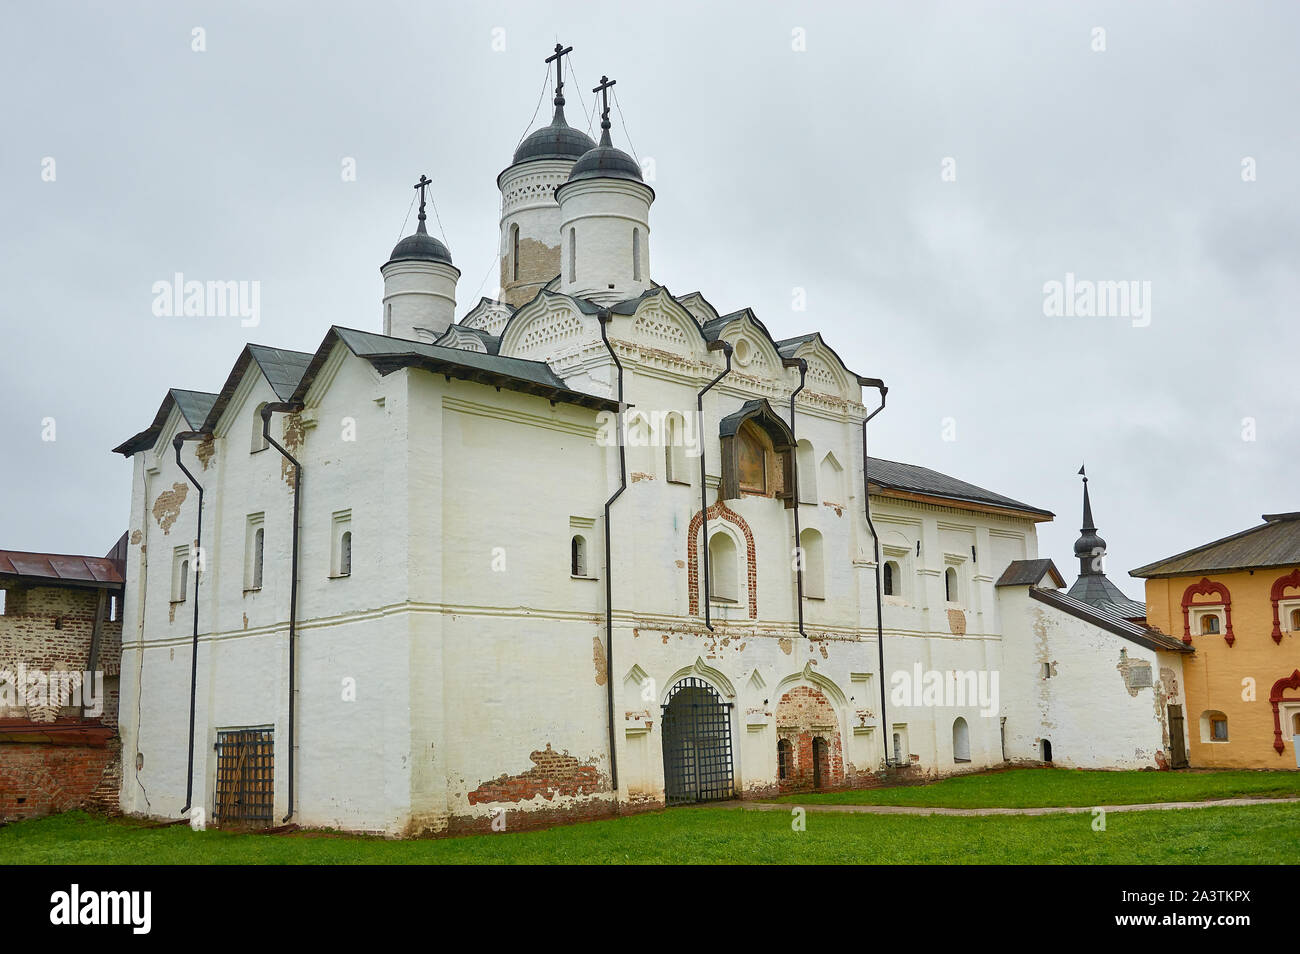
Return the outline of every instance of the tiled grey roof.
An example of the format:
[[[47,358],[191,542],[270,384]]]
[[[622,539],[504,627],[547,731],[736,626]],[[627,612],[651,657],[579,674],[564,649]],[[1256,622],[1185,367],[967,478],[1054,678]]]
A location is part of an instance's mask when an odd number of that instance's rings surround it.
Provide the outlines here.
[[[1194,651],[1180,640],[1152,628],[1131,622],[1114,614],[1079,601],[1058,591],[1041,589],[1031,587],[1028,591],[1031,598],[1055,607],[1079,619],[1083,620],[1147,648],[1171,652],[1188,653]]]
[[[242,381],[250,363],[255,363],[280,401],[288,401],[312,358],[312,354],[252,344],[247,344],[241,353],[205,419],[202,430],[212,431],[221,417]]]
[[[1145,603],[1131,599],[1104,575],[1081,575],[1069,589],[1068,594],[1072,598],[1127,619],[1146,617],[1146,607]]]
[[[798,348],[803,344],[818,337],[818,333],[815,332],[807,334],[780,340],[776,342],[778,353],[783,357],[791,357]]]
[[[182,415],[186,420],[191,429],[200,429],[218,396],[209,392],[194,391],[172,388],[170,393]]]
[[[1229,536],[1130,571],[1131,577],[1156,578],[1260,568],[1300,565],[1300,512],[1263,515],[1264,524]]]
[[[250,344],[248,350],[266,378],[269,384],[281,401],[287,401],[292,396],[313,355],[307,353]]]
[[[1037,514],[1050,518],[1055,515],[1051,512],[993,492],[921,466],[871,457],[869,461],[869,475],[871,483],[885,489],[894,489],[960,501],[976,503]]]
[[[1050,574],[1057,586],[1064,586],[1064,580],[1051,559],[1012,561],[994,585],[998,587],[1008,586],[1035,585],[1046,575]]]
[[[382,375],[405,367],[417,367],[458,378],[543,396],[553,400],[599,409],[617,409],[618,403],[611,399],[573,391],[543,362],[463,350],[334,326],[320,345],[291,400],[302,401],[316,373],[327,358],[335,339],[342,341],[354,354],[371,362]]]

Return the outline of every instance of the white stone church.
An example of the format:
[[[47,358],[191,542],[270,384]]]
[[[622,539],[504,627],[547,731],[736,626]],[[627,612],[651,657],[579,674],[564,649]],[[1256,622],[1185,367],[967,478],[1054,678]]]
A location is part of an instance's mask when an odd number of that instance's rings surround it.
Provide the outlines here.
[[[1167,717],[1180,703],[1182,643],[1066,593],[1056,566],[1039,556],[1035,527],[1052,513],[918,466],[866,457],[864,440],[887,389],[847,366],[814,328],[769,329],[748,307],[715,308],[700,292],[677,295],[652,278],[650,211],[655,195],[633,157],[612,145],[606,104],[599,143],[567,124],[558,83],[553,121],[525,138],[500,176],[501,300],[481,299],[456,319],[459,272],[446,245],[426,232],[423,183],[418,226],[383,264],[382,324],[369,331],[333,326],[310,351],[247,345],[218,393],[169,389],[150,426],[117,448],[134,466],[121,669],[124,811],[229,824],[326,826],[401,834],[511,828],[681,803],[875,783],[892,775],[939,775],[1029,760],[1090,767],[1155,767],[1186,750]],[[906,404],[906,384],[895,382],[890,412]]]

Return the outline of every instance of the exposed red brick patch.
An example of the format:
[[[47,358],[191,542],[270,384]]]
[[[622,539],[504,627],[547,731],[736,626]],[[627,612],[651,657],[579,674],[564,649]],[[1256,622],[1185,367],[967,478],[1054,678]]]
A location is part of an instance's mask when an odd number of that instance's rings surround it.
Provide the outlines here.
[[[595,671],[595,682],[597,686],[605,686],[607,679],[607,663],[605,651],[599,637],[593,637],[593,659]]]
[[[200,443],[196,449],[196,457],[201,464],[204,470],[207,470],[211,461],[215,454],[215,445],[213,437],[209,437],[204,441]]]
[[[188,494],[188,483],[174,482],[170,491],[162,491],[155,500],[152,509],[152,513],[156,521],[165,534],[169,533],[171,527],[179,516],[181,509]]]
[[[948,609],[947,614],[950,630],[953,635],[961,636],[965,634],[967,625],[965,615],[963,611],[958,609]]]
[[[526,801],[540,795],[547,800],[553,800],[556,795],[569,796],[594,794],[602,789],[601,777],[595,765],[583,763],[566,752],[557,754],[548,742],[544,751],[533,751],[529,756],[535,767],[517,775],[504,775],[482,784],[466,796],[471,804]]]

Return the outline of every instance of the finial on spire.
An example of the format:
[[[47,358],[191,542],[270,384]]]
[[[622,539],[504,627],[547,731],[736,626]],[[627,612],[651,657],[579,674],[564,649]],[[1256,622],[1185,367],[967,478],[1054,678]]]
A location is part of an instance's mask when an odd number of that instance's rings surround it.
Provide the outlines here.
[[[422,174],[419,181],[413,187],[420,192],[419,203],[417,234],[428,234],[425,223],[426,219],[426,214],[425,210],[426,198],[425,190],[432,181],[424,174]]]
[[[561,107],[566,103],[563,94],[563,57],[572,52],[573,46],[565,47],[557,41],[553,55],[547,57],[545,61],[548,65],[552,62],[556,62],[556,84],[554,106]]]
[[[609,107],[608,90],[616,84],[616,80],[610,80],[607,76],[602,75],[600,84],[593,89],[593,93],[601,93],[603,104],[601,125],[602,133],[600,145],[605,146],[611,146],[612,144],[609,131],[611,127],[609,116]]]

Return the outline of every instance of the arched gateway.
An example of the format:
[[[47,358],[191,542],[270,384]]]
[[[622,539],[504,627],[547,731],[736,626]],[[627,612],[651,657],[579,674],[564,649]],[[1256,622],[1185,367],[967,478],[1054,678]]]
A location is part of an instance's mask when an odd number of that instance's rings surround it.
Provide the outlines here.
[[[715,689],[703,680],[688,676],[672,687],[662,708],[662,735],[665,799],[668,806],[728,799],[734,796],[733,760],[731,734],[731,704],[724,702]]]

